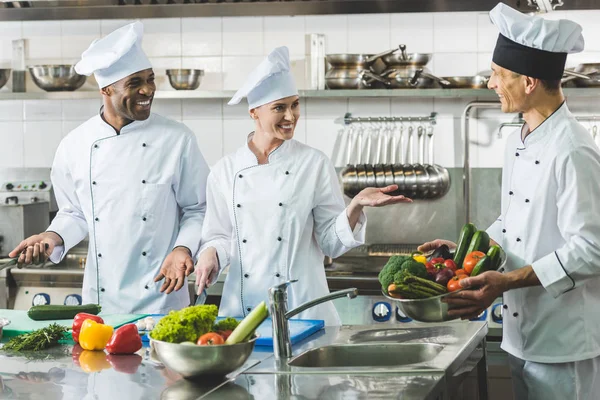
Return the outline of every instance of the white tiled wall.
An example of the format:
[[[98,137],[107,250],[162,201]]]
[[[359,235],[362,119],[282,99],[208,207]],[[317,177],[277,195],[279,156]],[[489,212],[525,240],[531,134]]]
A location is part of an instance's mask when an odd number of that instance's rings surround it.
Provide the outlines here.
[[[144,47],[156,70],[158,90],[172,90],[165,75],[166,68],[199,68],[205,71],[200,90],[236,90],[251,70],[276,46],[288,45],[293,63],[292,69],[299,87],[304,88],[305,33],[325,33],[327,53],[379,52],[403,43],[407,45],[409,52],[434,52],[434,57],[428,66],[437,76],[470,75],[488,69],[497,34],[486,13],[469,12],[465,13],[376,14],[358,15],[152,19],[143,20],[145,27]],[[340,158],[341,128],[340,120],[347,111],[357,116],[425,116],[434,111],[438,113],[435,135],[436,162],[448,167],[462,165],[460,117],[465,105],[475,99],[417,99],[401,98],[339,99],[311,98],[302,100],[302,112],[295,138],[328,153],[337,164],[345,162]],[[0,160],[0,166],[50,166],[56,148],[64,135],[98,111],[101,101],[97,100],[71,101],[0,101],[0,148],[8,150]],[[11,39],[28,38],[28,64],[57,63],[74,63],[93,40],[129,22],[125,20],[87,20],[83,21],[46,21],[0,22],[0,68],[10,67],[12,53]],[[210,164],[239,147],[253,126],[244,105],[229,107],[224,100],[158,100],[153,105],[154,111],[187,124],[195,133],[203,153]],[[516,117],[485,111],[473,125],[470,150],[472,165],[476,167],[497,167],[501,165],[503,142],[509,131],[500,139],[497,134],[498,124]],[[553,12],[548,18],[568,18],[583,24],[587,52],[569,56],[568,65],[600,61],[600,11]],[[599,107],[588,99],[573,99],[570,104],[572,110],[583,114],[600,113]],[[91,77],[81,90],[96,90],[95,81]],[[29,80],[28,91],[41,91]],[[10,91],[10,81],[2,91]]]

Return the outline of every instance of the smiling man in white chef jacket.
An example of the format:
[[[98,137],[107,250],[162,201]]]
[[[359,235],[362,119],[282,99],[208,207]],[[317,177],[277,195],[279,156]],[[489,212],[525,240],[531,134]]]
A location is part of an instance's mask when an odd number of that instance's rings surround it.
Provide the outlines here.
[[[194,134],[182,124],[150,112],[156,87],[152,67],[141,47],[143,24],[136,22],[119,29],[90,45],[75,68],[79,74],[88,75],[94,74],[102,93],[103,105],[99,113],[68,134],[58,146],[51,175],[59,211],[47,231],[24,240],[10,255],[20,257],[20,262],[27,263],[48,257],[54,262],[60,261],[70,249],[89,235],[89,247],[83,285],[83,303],[99,303],[104,313],[162,313],[188,306],[190,301],[185,278],[194,270],[192,256],[198,251],[205,210],[205,186],[209,170],[198,148]]]
[[[600,398],[600,186],[600,153],[591,136],[569,111],[560,86],[567,54],[583,50],[584,43],[581,26],[569,20],[548,21],[536,16],[528,16],[500,3],[489,15],[500,32],[493,58],[493,73],[488,86],[498,93],[503,112],[522,112],[526,124],[507,139],[503,173],[501,215],[488,231],[492,240],[501,245],[509,257],[505,273],[489,272],[461,281],[463,287],[473,289],[461,292],[447,302],[460,308],[450,312],[465,319],[476,316],[503,294],[503,349],[509,353],[515,394],[517,399],[541,400],[590,399]],[[440,240],[421,246],[425,250],[438,245]]]

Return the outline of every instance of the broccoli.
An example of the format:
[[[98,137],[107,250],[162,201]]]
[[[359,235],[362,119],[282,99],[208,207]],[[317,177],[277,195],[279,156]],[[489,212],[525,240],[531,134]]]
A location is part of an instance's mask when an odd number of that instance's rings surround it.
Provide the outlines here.
[[[418,262],[411,258],[410,258],[402,263],[401,270],[406,271],[412,275],[423,278],[428,278],[427,270],[424,264]]]
[[[218,313],[218,309],[216,305],[199,305],[184,308],[178,311],[172,311],[160,320],[150,334],[153,339],[173,343],[180,343],[186,341],[190,341],[195,343],[198,337],[210,331],[216,319]]]
[[[234,318],[230,317],[228,317],[224,319],[215,323],[212,329],[212,331],[224,331],[229,330],[233,331],[239,324],[239,321]]]
[[[384,291],[387,293],[387,289],[394,281],[394,276],[401,268],[404,262],[410,259],[410,257],[406,256],[395,255],[390,257],[383,269],[379,273],[378,277]]]

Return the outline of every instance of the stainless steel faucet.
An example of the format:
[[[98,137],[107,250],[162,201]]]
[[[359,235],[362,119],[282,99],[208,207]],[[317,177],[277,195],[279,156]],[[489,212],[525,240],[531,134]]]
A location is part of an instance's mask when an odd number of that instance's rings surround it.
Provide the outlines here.
[[[275,359],[287,359],[291,358],[292,354],[288,320],[298,314],[312,307],[327,301],[346,296],[351,299],[358,295],[358,289],[353,288],[337,291],[305,303],[289,311],[287,309],[287,288],[292,283],[297,282],[297,280],[292,280],[273,287],[269,288],[269,305],[273,329],[273,344]]]

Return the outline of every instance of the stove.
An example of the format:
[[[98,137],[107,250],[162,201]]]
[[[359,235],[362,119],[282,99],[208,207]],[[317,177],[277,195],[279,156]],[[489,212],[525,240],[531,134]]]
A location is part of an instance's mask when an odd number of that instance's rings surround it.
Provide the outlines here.
[[[0,257],[4,257],[26,237],[45,231],[49,224],[51,213],[56,212],[57,208],[50,179],[50,169],[44,168],[5,168],[0,170]]]

